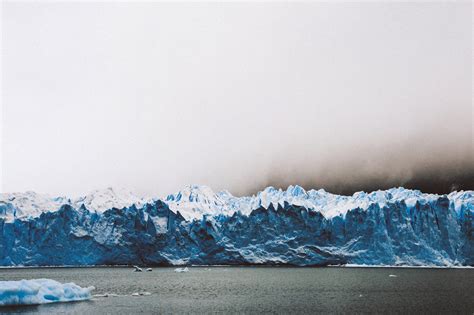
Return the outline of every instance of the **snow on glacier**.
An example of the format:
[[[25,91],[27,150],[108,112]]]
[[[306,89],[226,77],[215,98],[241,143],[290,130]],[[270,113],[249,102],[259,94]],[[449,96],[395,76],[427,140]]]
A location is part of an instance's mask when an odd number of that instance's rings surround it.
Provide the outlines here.
[[[95,287],[91,287],[83,288],[73,283],[67,283],[63,284],[53,280],[47,279],[34,279],[32,280],[10,281],[0,281],[0,306],[23,305],[32,305],[59,302],[66,302],[86,300],[92,297],[91,292]]]
[[[92,211],[101,212],[113,208],[123,208],[128,207],[134,204],[140,207],[153,200],[150,198],[144,198],[124,189],[114,189],[109,187],[101,190],[95,190],[86,195],[75,198],[68,198],[63,196],[53,197],[46,194],[40,194],[32,191],[28,191],[24,193],[0,193],[0,216],[12,220],[15,218],[33,218],[38,216],[45,212],[56,211],[63,205],[70,205],[77,209],[83,206]]]
[[[403,200],[408,207],[412,207],[418,202],[423,204],[437,199],[441,195],[423,193],[417,190],[406,189],[401,187],[389,189],[384,191],[380,190],[369,193],[363,192],[357,192],[350,196],[333,194],[322,189],[305,191],[301,186],[291,185],[285,190],[268,187],[252,196],[236,197],[226,190],[215,193],[210,187],[202,185],[189,185],[178,192],[167,196],[163,199],[172,211],[179,212],[186,220],[201,219],[203,215],[209,216],[224,215],[228,216],[238,212],[248,215],[251,211],[260,207],[268,208],[271,204],[275,209],[285,203],[300,206],[320,212],[328,219],[340,215],[344,216],[347,211],[357,208],[366,209],[372,204],[377,203],[382,207],[388,203]],[[62,205],[67,204],[77,209],[83,206],[90,211],[101,213],[112,208],[125,208],[134,205],[141,207],[161,198],[142,197],[124,189],[114,189],[110,187],[102,190],[96,190],[86,195],[76,198],[68,198],[63,196],[53,197],[29,191],[25,193],[0,193],[0,216],[9,220],[16,218],[34,218],[44,212],[57,211]],[[473,201],[474,195],[472,191],[451,192],[448,196],[458,214],[463,206],[467,210],[474,211]]]
[[[224,192],[216,193],[209,187],[202,185],[188,185],[177,193],[168,195],[165,199],[165,201],[171,210],[176,212],[179,211],[180,213],[186,220],[201,219],[203,215],[213,216],[221,214],[225,215],[229,215],[233,214],[233,209],[229,208],[229,199],[234,197],[227,192],[226,196]]]
[[[24,193],[0,193],[0,216],[11,220],[14,218],[23,218],[39,216],[41,213],[49,211],[56,211],[64,204],[71,204],[71,200],[64,197],[52,197],[48,195],[36,193],[32,191],[28,191]]]
[[[147,203],[151,202],[151,198],[145,198],[137,195],[132,192],[125,189],[115,189],[110,187],[102,190],[95,190],[88,194],[84,196],[75,199],[72,205],[78,208],[83,205],[89,210],[99,212],[103,212],[108,209],[115,208],[121,209],[132,205],[136,205],[137,207],[141,207]]]
[[[223,200],[230,212],[240,211],[245,214],[249,213],[260,206],[267,208],[271,205],[276,209],[278,205],[283,206],[285,202],[294,205],[302,206],[306,208],[315,210],[323,214],[326,218],[330,218],[341,215],[344,216],[348,211],[356,208],[367,209],[370,205],[375,203],[382,207],[391,202],[404,201],[408,207],[413,207],[417,201],[422,204],[436,200],[441,195],[423,193],[417,190],[411,190],[400,187],[389,189],[384,191],[380,190],[369,193],[363,192],[357,192],[350,196],[338,195],[327,192],[323,189],[305,191],[301,186],[289,186],[287,190],[277,189],[273,187],[268,187],[255,195],[250,197],[235,197],[227,192],[219,193],[219,197]],[[460,204],[474,201],[474,194],[462,192],[460,193],[451,193],[448,197],[454,202]]]
[[[252,196],[236,197],[226,190],[216,193],[206,186],[194,186],[186,186],[183,190],[167,197],[165,201],[173,211],[179,211],[187,219],[199,219],[204,215],[231,215],[236,212],[248,215],[251,211],[260,207],[268,208],[271,204],[274,208],[282,206],[286,203],[303,207],[321,212],[327,219],[340,215],[344,216],[348,211],[357,208],[366,209],[372,204],[377,203],[382,207],[388,203],[404,200],[408,207],[413,207],[417,201],[422,204],[436,200],[441,195],[423,193],[417,190],[411,190],[400,187],[384,191],[380,190],[369,193],[363,192],[357,192],[350,196],[333,194],[322,189],[305,191],[301,186],[290,186],[285,190],[268,187]],[[455,208],[459,210],[461,204],[474,201],[474,194],[467,192],[455,192],[448,196],[453,203],[459,205]]]

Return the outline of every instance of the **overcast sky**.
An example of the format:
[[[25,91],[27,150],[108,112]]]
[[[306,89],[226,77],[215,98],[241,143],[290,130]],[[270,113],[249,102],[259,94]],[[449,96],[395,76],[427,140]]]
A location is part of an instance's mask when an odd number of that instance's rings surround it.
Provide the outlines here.
[[[129,188],[139,193],[159,195],[173,192],[188,184],[207,184],[216,190],[227,189],[235,194],[251,193],[268,185],[283,187],[292,184],[344,193],[403,185],[436,191],[474,187],[472,88],[472,31],[470,2],[420,3],[250,3],[105,3],[3,2],[2,23],[2,183],[4,192],[32,190],[45,193],[77,195],[108,186]]]

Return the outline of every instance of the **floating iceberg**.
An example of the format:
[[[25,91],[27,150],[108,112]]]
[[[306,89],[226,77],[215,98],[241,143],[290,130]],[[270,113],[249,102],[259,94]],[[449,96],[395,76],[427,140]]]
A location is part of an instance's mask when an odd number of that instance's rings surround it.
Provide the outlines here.
[[[180,273],[187,272],[189,271],[188,267],[184,267],[186,268],[177,268],[176,267],[175,272]]]
[[[83,288],[73,283],[67,283],[63,284],[53,280],[47,279],[35,279],[31,280],[11,281],[0,281],[0,306],[23,305],[28,305],[43,304],[57,302],[65,302],[87,300],[92,297],[91,292],[95,287],[91,287]]]

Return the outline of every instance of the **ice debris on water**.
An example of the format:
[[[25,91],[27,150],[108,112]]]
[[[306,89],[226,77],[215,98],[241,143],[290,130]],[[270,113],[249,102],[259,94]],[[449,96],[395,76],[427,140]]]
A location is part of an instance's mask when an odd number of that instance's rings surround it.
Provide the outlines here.
[[[143,291],[145,292],[136,292],[131,294],[131,296],[148,296],[152,294],[149,292]]]
[[[189,270],[189,268],[187,267],[183,267],[185,268],[176,268],[174,271],[178,273],[188,272]]]
[[[86,300],[90,299],[92,297],[91,292],[95,288],[92,286],[83,288],[73,283],[67,283],[63,284],[51,279],[31,279],[33,280],[9,281],[0,281],[0,306],[17,305],[32,305],[59,302],[66,302]]]
[[[119,295],[112,293],[106,293],[102,294],[94,294],[93,296],[94,298],[107,297],[118,297]]]

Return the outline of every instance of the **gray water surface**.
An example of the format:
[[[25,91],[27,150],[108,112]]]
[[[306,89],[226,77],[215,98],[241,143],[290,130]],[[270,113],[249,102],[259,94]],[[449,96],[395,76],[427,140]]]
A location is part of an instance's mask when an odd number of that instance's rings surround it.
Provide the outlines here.
[[[54,313],[107,314],[166,313],[170,314],[183,313],[354,313],[474,313],[474,298],[472,294],[472,288],[474,284],[474,269],[420,269],[398,268],[297,268],[273,267],[191,267],[188,273],[176,273],[173,268],[154,268],[152,272],[136,273],[130,268],[99,267],[95,268],[60,268],[0,269],[0,281],[42,278],[54,279],[60,282],[74,282],[81,286],[96,286],[94,294],[116,294],[118,297],[96,297],[90,301],[33,306],[0,308],[0,313],[12,312],[49,314]],[[150,292],[148,296],[131,296],[137,292]]]

